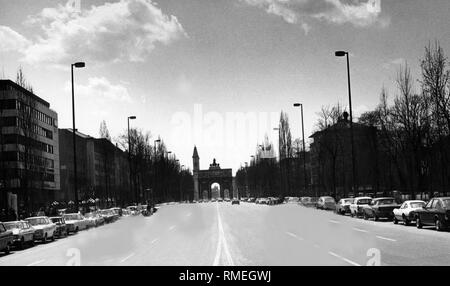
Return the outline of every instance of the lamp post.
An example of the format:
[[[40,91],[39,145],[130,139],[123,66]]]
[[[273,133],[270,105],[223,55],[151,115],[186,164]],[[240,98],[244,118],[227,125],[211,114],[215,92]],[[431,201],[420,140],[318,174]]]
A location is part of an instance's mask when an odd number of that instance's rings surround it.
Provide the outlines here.
[[[154,152],[155,156],[154,169],[154,184],[152,194],[152,201],[153,199],[153,191],[155,191],[157,187],[157,180],[158,174],[157,170],[158,170],[157,166],[158,162],[157,149],[157,144],[161,143],[161,140],[159,139],[154,141]]]
[[[304,178],[304,192],[306,195],[307,185],[307,180],[306,161],[306,146],[305,142],[304,125],[303,108],[303,104],[299,103],[295,103],[294,106],[295,107],[300,107],[301,109],[301,113],[302,129],[302,133],[303,151],[303,160]]]
[[[86,63],[82,62],[76,62],[78,63],[71,64],[71,72],[72,94],[72,106],[73,128],[73,148],[74,170],[74,196],[76,212],[80,211],[79,210],[78,185],[77,184],[77,171],[76,150],[76,140],[75,107],[74,85],[74,67],[77,68],[84,68]]]
[[[352,105],[351,90],[350,64],[349,61],[349,53],[345,51],[336,51],[335,54],[336,57],[345,57],[346,55],[347,63],[348,87],[349,98],[350,120],[351,145],[352,167],[352,175],[353,191],[353,195],[356,195],[357,188],[356,175],[355,151],[354,142],[353,121]]]
[[[132,192],[132,173],[131,154],[131,147],[130,128],[130,120],[135,120],[136,118],[136,116],[130,116],[127,118],[128,126],[128,148],[129,166],[129,174],[130,188],[130,192]],[[136,205],[138,202],[138,198],[137,189],[136,187],[135,193]]]
[[[282,192],[283,186],[282,188],[283,182],[283,178],[281,162],[281,154],[280,137],[281,137],[280,135],[281,129],[279,128],[273,128],[274,131],[278,131],[278,142],[279,162],[280,178],[279,176],[280,182],[280,192]]]
[[[183,182],[183,172],[185,165],[182,165],[180,168],[180,202],[184,201],[183,200],[182,184]],[[178,161],[179,163],[179,160]]]

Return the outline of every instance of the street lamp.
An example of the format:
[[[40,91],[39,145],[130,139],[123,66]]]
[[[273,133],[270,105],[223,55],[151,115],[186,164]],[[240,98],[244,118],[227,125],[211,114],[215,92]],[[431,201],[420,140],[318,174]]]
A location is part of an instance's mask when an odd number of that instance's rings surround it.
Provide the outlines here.
[[[74,67],[77,68],[84,68],[86,63],[82,62],[76,62],[78,63],[71,64],[71,72],[72,94],[72,105],[73,127],[73,147],[74,169],[74,196],[76,212],[80,211],[79,210],[78,188],[77,183],[77,171],[76,150],[76,134],[75,113],[75,106],[74,85]]]
[[[299,103],[294,103],[294,107],[300,107],[301,109],[301,114],[302,128],[302,132],[303,150],[303,160],[304,178],[304,191],[306,194],[307,186],[307,180],[306,161],[306,149],[305,142],[304,125],[303,108],[303,104]]]
[[[129,172],[130,188],[130,192],[132,192],[132,174],[131,155],[131,147],[130,128],[130,120],[136,120],[136,116],[130,116],[127,118],[128,126],[128,148],[129,166]],[[138,200],[137,187],[135,191],[136,205],[138,202]]]
[[[349,57],[349,53],[345,51],[336,51],[335,54],[336,57],[345,57],[345,55],[347,59],[347,63],[348,85],[349,101],[350,117],[350,123],[351,143],[352,165],[352,173],[353,191],[353,195],[357,191],[356,176],[355,150],[354,145],[353,121],[352,105],[351,90],[351,85],[350,68]]]

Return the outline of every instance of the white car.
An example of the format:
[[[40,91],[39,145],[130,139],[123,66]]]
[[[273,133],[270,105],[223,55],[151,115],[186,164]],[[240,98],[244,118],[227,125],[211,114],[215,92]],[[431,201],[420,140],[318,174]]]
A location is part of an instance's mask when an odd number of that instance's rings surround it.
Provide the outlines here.
[[[357,197],[357,199],[356,197],[351,205],[350,203],[350,215],[353,217],[357,217],[363,215],[363,208],[371,203],[372,199],[371,197]]]
[[[404,225],[406,226],[410,225],[411,222],[415,220],[415,211],[422,208],[426,204],[424,201],[420,200],[408,200],[403,203],[399,208],[393,210],[394,216],[394,224],[398,224],[399,221],[403,221]]]
[[[89,228],[89,221],[84,218],[81,214],[77,213],[72,213],[74,214],[64,214],[63,216],[65,220],[67,227],[68,234],[69,233],[76,233],[79,231]]]
[[[45,243],[46,243],[48,239],[55,240],[55,232],[57,227],[56,224],[52,223],[50,219],[49,218],[45,216],[40,216],[42,217],[32,217],[25,219],[34,229],[34,240],[40,240]]]

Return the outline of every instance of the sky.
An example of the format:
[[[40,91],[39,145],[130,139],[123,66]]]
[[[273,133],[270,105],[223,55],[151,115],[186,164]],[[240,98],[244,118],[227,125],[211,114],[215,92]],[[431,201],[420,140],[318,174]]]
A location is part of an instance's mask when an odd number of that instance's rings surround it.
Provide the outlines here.
[[[194,144],[198,148],[201,169],[206,169],[215,158],[222,168],[233,168],[234,172],[249,159],[266,135],[273,141],[278,140],[276,130],[281,109],[288,113],[293,138],[301,137],[300,110],[293,107],[293,103],[300,102],[304,107],[305,133],[308,138],[313,133],[321,107],[340,103],[346,107],[348,102],[346,59],[333,56],[336,49],[350,52],[352,96],[355,117],[377,106],[382,86],[386,87],[391,99],[396,95],[395,77],[400,65],[407,63],[416,79],[420,76],[419,61],[427,44],[438,39],[445,52],[450,53],[450,0],[245,0],[122,0],[118,1],[84,0],[0,0],[0,77],[13,79],[20,65],[37,95],[50,102],[51,108],[58,112],[60,129],[72,126],[70,64],[79,61],[86,61],[86,69],[75,69],[76,121],[78,131],[98,137],[101,120],[105,120],[113,139],[126,132],[128,116],[137,116],[130,126],[150,132],[153,140],[160,136],[185,167],[191,169]]]

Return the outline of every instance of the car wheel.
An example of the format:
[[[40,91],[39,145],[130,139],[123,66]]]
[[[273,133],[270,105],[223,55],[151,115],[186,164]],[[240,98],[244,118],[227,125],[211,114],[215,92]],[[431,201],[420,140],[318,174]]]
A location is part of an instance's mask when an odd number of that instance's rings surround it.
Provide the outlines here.
[[[398,223],[398,219],[395,217],[394,216],[393,223],[397,225]]]
[[[55,241],[55,233],[53,233],[51,239],[51,241]]]
[[[419,216],[418,218],[417,216],[416,221],[416,227],[419,229],[423,228],[423,225]]]
[[[46,233],[44,234],[43,243],[47,243],[47,234]]]
[[[10,254],[10,246],[8,243],[4,251],[4,252],[6,255]]]
[[[379,219],[380,218],[376,215],[374,215],[374,221],[378,221]]]
[[[410,225],[410,221],[404,216],[403,217],[403,221],[405,226],[409,226]]]
[[[441,221],[438,217],[435,222],[435,227],[437,231],[441,231],[443,230],[443,226]]]
[[[23,250],[25,245],[24,237],[22,237],[20,242],[19,245],[19,249]]]
[[[33,237],[31,241],[30,240],[30,245],[33,246],[35,246],[35,241]]]
[[[80,228],[76,227],[75,232],[76,233],[78,233],[79,229]]]
[[[367,213],[364,213],[364,220],[368,220],[369,218]]]

